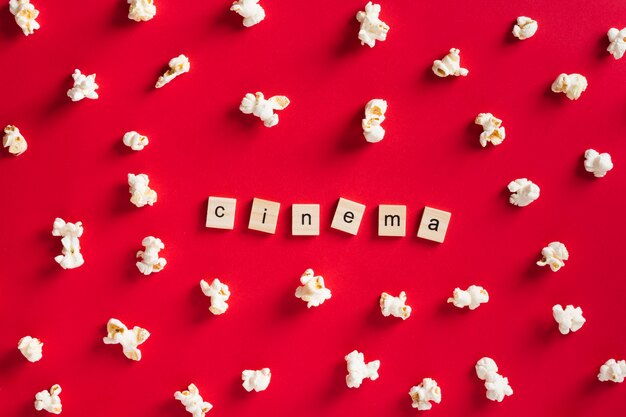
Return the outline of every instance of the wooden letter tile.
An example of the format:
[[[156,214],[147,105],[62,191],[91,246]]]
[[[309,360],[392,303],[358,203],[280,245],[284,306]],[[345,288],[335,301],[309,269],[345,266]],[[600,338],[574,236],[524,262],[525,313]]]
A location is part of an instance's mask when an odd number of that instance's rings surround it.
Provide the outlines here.
[[[320,204],[292,204],[292,235],[305,236],[318,236],[320,233]]]
[[[418,237],[441,243],[444,242],[445,237],[451,216],[452,213],[428,207],[425,207],[417,235]]]
[[[254,198],[252,206],[248,228],[254,230],[266,233],[273,234],[275,233],[280,207],[280,203],[270,201],[257,198]]]
[[[212,228],[232,230],[234,227],[236,199],[210,196],[208,200],[208,204],[206,222],[206,228]]]
[[[402,237],[406,236],[406,205],[379,205],[378,234],[380,236],[391,236]]]
[[[343,231],[350,234],[355,235],[357,234],[366,206],[362,204],[342,198],[340,198],[338,204],[331,226],[332,228]]]

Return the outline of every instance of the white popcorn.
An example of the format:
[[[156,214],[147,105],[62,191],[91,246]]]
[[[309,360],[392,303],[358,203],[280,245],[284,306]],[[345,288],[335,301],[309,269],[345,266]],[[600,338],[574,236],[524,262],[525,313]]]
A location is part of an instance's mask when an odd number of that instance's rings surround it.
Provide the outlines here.
[[[180,401],[185,407],[186,411],[192,414],[193,417],[203,417],[214,407],[208,402],[204,401],[199,392],[198,388],[193,383],[188,386],[188,390],[182,391],[176,391],[174,395],[175,399]]]
[[[382,293],[380,299],[380,305],[383,316],[387,317],[391,315],[395,317],[401,318],[404,320],[410,317],[411,311],[411,307],[405,304],[407,298],[406,294],[403,290],[398,297],[391,296],[391,295],[385,292]]]
[[[146,205],[152,206],[157,200],[157,193],[149,187],[149,177],[145,174],[140,174],[136,175],[132,174],[128,174],[129,191],[131,195],[130,201],[137,207],[142,207]]]
[[[540,197],[540,188],[531,181],[525,178],[520,179],[517,179],[509,183],[507,188],[512,193],[509,199],[509,202],[514,205],[521,207],[527,206]]]
[[[307,302],[307,308],[320,306],[325,301],[331,298],[331,291],[325,287],[323,276],[315,276],[313,269],[307,269],[303,274],[300,279],[302,286],[300,286],[296,289],[295,296]]]
[[[127,0],[130,5],[129,10],[128,18],[137,22],[146,21],[151,20],[156,14],[156,6],[152,0]]]
[[[62,404],[59,395],[62,391],[60,385],[56,384],[51,387],[49,391],[45,390],[38,392],[35,397],[34,407],[38,411],[44,410],[50,413],[56,414],[60,414],[62,411]]]
[[[43,343],[39,339],[29,336],[25,336],[19,340],[18,344],[18,348],[24,357],[29,361],[34,363],[42,359],[42,353]]]
[[[501,402],[505,397],[513,394],[513,391],[508,382],[508,378],[504,377],[498,373],[498,367],[494,360],[485,356],[477,362],[475,368],[478,378],[485,381],[486,396],[489,400]]]
[[[136,361],[141,360],[142,355],[138,347],[149,338],[150,334],[147,330],[137,326],[130,330],[119,320],[112,318],[107,322],[107,336],[102,339],[105,344],[118,344],[122,345],[124,355],[129,359]]]
[[[30,0],[10,0],[9,3],[10,12],[15,16],[15,20],[18,26],[22,29],[23,33],[27,36],[34,33],[34,31],[40,28],[40,26],[36,19],[39,15],[39,11],[35,9],[34,5],[30,3]]]
[[[517,23],[514,27],[512,32],[514,36],[521,40],[524,40],[534,36],[538,28],[538,25],[536,21],[528,17],[522,16],[517,18]]]
[[[96,74],[92,74],[88,76],[82,74],[80,70],[76,69],[75,70],[72,76],[74,80],[74,86],[66,92],[68,96],[73,102],[79,101],[85,98],[94,99],[98,99],[98,94],[95,90],[99,88],[95,81]]]
[[[25,139],[16,126],[12,125],[8,125],[4,128],[3,147],[8,148],[8,152],[16,156],[20,155],[27,150],[28,145]]]
[[[626,376],[626,361],[624,360],[617,361],[614,359],[609,359],[605,364],[601,366],[599,372],[598,376],[598,380],[602,382],[611,381],[615,383],[623,383]]]
[[[55,257],[55,261],[62,267],[65,269],[71,269],[79,267],[84,264],[84,259],[80,251],[80,243],[79,239],[82,235],[84,230],[81,222],[72,223],[66,222],[60,218],[56,218],[53,224],[52,236],[62,236],[61,242],[63,247],[62,254]]]
[[[606,153],[601,154],[593,149],[588,149],[585,153],[585,158],[584,165],[586,172],[592,172],[596,178],[604,177],[608,171],[613,170],[613,165],[610,154]]]
[[[381,10],[381,6],[378,4],[373,4],[370,0],[365,7],[365,11],[359,11],[356,16],[357,21],[360,23],[360,29],[358,35],[359,40],[361,41],[361,46],[366,44],[370,47],[374,47],[377,41],[385,41],[389,30],[389,26],[379,18]]]
[[[244,18],[243,21],[243,25],[246,27],[250,27],[259,23],[264,19],[266,15],[264,10],[259,3],[260,0],[236,0],[231,6],[230,10],[235,12]]]
[[[180,75],[186,73],[190,71],[190,63],[188,58],[183,54],[171,59],[168,64],[169,68],[163,75],[159,77],[155,85],[156,88],[160,88],[167,84]]]
[[[543,248],[541,252],[542,258],[541,260],[537,262],[537,266],[542,266],[549,265],[552,271],[556,272],[565,265],[564,261],[569,259],[569,254],[567,249],[563,243],[557,242],[551,242],[548,246]]]
[[[565,93],[570,100],[577,100],[586,89],[588,85],[587,78],[580,74],[569,74],[562,73],[556,78],[551,87],[552,91],[556,93]]]
[[[250,392],[253,390],[256,392],[264,391],[269,385],[271,377],[271,373],[269,368],[264,368],[260,370],[244,370],[242,373],[243,386],[246,391]]]
[[[123,137],[123,143],[130,148],[135,151],[139,151],[143,150],[145,146],[149,145],[149,140],[147,136],[144,136],[135,131],[131,131],[126,133]]]
[[[441,60],[435,60],[433,63],[432,70],[437,76],[442,77],[447,77],[451,75],[458,76],[466,76],[470,72],[466,69],[460,67],[460,49],[452,48],[448,54]]]
[[[366,364],[364,360],[364,354],[354,350],[345,357],[347,364],[348,375],[346,377],[346,383],[349,388],[359,388],[363,381],[363,380],[368,378],[374,381],[379,377],[378,371],[380,366],[380,361],[378,360],[372,361]]]
[[[381,125],[385,119],[385,114],[387,110],[387,102],[382,99],[373,99],[368,102],[365,108],[365,117],[362,121],[362,126],[365,138],[367,142],[374,143],[379,142],[385,137],[385,130]]]
[[[431,401],[437,403],[441,403],[441,390],[436,381],[430,378],[424,378],[418,386],[414,386],[410,389],[409,394],[412,400],[412,407],[421,410],[430,410],[432,407]]]
[[[485,148],[488,142],[495,146],[501,144],[504,140],[506,136],[505,129],[502,125],[502,120],[495,117],[490,113],[479,113],[475,120],[475,124],[482,126],[483,130],[480,136],[480,145]]]
[[[626,28],[619,30],[616,28],[611,28],[607,34],[610,44],[607,49],[608,52],[612,54],[615,59],[621,59],[626,51]]]
[[[567,305],[565,309],[560,305],[557,304],[552,308],[554,320],[559,324],[559,331],[564,335],[570,332],[576,332],[582,327],[586,320],[583,316],[581,307],[574,308],[572,305]]]
[[[487,303],[489,300],[489,293],[481,286],[472,285],[466,290],[461,290],[460,288],[456,288],[453,292],[453,296],[446,301],[449,303],[453,303],[454,306],[460,308],[467,307],[471,310],[478,308],[483,303]]]
[[[167,263],[166,259],[159,257],[159,251],[165,248],[164,243],[159,239],[152,236],[148,236],[142,240],[142,244],[146,248],[142,251],[138,251],[136,255],[137,258],[141,258],[141,260],[136,263],[136,265],[140,272],[145,275],[149,275],[154,272],[159,272],[164,269]]]
[[[283,110],[290,104],[290,100],[285,96],[274,96],[266,100],[262,92],[258,92],[255,94],[247,93],[244,98],[243,98],[239,108],[242,113],[247,114],[252,114],[261,119],[266,127],[272,127],[278,124],[279,119],[278,115],[273,112],[276,110]]]
[[[208,310],[215,315],[220,315],[226,312],[229,306],[226,302],[230,297],[230,293],[228,285],[221,283],[219,279],[215,278],[210,285],[204,280],[200,281],[201,289],[205,296],[210,297],[211,301],[211,305]]]

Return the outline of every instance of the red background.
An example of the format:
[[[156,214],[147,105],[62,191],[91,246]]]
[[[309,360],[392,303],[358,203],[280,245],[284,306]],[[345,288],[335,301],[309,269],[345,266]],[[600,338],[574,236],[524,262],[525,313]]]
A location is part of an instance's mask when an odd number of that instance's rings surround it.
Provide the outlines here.
[[[247,30],[225,1],[157,1],[158,15],[146,24],[127,20],[127,2],[119,0],[39,2],[41,30],[25,38],[5,5],[0,11],[0,125],[17,124],[30,144],[24,155],[0,157],[0,321],[0,400],[3,416],[34,416],[33,394],[56,383],[62,384],[63,416],[188,416],[172,394],[194,382],[214,407],[210,416],[276,416],[415,415],[407,391],[427,376],[442,386],[443,400],[429,416],[618,416],[626,406],[626,386],[596,381],[597,370],[608,358],[626,358],[623,251],[626,116],[626,60],[616,61],[606,52],[608,28],[626,26],[626,4],[622,1],[382,1],[382,17],[391,27],[387,40],[371,48],[359,45],[355,15],[366,1],[262,1],[268,18]],[[84,266],[65,272],[53,260],[62,243],[50,233],[55,216],[84,223]],[[125,359],[119,346],[104,346],[105,324],[110,317],[147,328],[153,336],[141,347],[143,359],[137,363]],[[244,93],[286,94],[292,101],[273,129],[237,109]],[[473,366],[482,355],[494,358],[516,393],[500,404],[488,401]],[[355,349],[364,352],[367,360],[381,359],[380,378],[357,389],[346,388],[344,355]],[[334,296],[318,308],[310,309],[293,295],[302,271],[310,267],[324,276]],[[253,196],[282,202],[276,236],[247,231],[248,214]],[[414,237],[425,204],[453,212],[445,243],[439,245]],[[409,225],[406,239],[376,236],[377,204],[407,204]],[[357,237],[329,229],[331,218],[340,195],[368,205]],[[385,141],[367,145],[360,127],[364,104],[374,97],[388,100]],[[320,237],[291,237],[290,204],[321,203],[322,229]],[[208,195],[238,198],[234,232],[204,228]],[[147,234],[164,240],[165,271],[145,278],[136,270],[134,255]],[[481,111],[503,118],[508,137],[502,146],[481,149],[473,119]],[[230,310],[221,317],[210,314],[198,281],[216,277],[231,285]],[[127,173],[148,173],[159,200],[154,207],[136,208],[128,201]],[[100,100],[73,103],[66,97],[74,67],[98,77]],[[588,322],[578,333],[561,336],[550,312],[556,303],[580,305]],[[492,301],[471,312],[445,304],[454,287],[486,286]],[[508,205],[507,183],[526,176],[541,186],[541,198],[526,209]],[[549,91],[552,82],[560,72],[586,74],[589,89],[575,102]],[[407,321],[381,316],[378,304],[380,293],[406,291],[414,313]],[[558,274],[535,265],[542,247],[556,239],[566,244],[572,257]],[[452,47],[460,48],[467,78],[437,79],[429,68]],[[611,153],[616,168],[599,180],[583,170],[583,152],[588,148]],[[152,88],[170,58],[182,53],[191,59],[191,71],[160,90]],[[268,366],[273,379],[266,393],[246,393],[241,386],[240,371]],[[15,347],[24,334],[44,341],[44,360],[28,364]],[[536,37],[520,42],[510,34],[516,16],[528,15],[540,22]],[[149,135],[150,145],[138,154],[123,146],[121,138],[130,129]]]

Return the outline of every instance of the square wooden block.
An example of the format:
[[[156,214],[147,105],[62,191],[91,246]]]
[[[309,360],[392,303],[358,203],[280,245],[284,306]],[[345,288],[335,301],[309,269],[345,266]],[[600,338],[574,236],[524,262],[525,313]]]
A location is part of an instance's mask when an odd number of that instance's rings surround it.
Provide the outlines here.
[[[305,236],[318,236],[320,233],[320,204],[292,204],[292,235]]]
[[[406,205],[379,205],[378,228],[378,236],[391,236],[402,237],[406,236]]]
[[[417,235],[418,237],[441,243],[444,242],[445,237],[452,213],[428,207],[425,207]]]
[[[208,204],[206,222],[206,228],[212,228],[232,230],[234,226],[236,203],[236,199],[231,198],[217,197],[210,196],[208,200]]]
[[[356,202],[342,198],[340,198],[332,222],[331,227],[335,229],[340,230],[353,235],[357,234],[366,206]]]
[[[275,233],[280,207],[280,203],[256,198],[254,197],[248,227],[249,229],[271,234]]]

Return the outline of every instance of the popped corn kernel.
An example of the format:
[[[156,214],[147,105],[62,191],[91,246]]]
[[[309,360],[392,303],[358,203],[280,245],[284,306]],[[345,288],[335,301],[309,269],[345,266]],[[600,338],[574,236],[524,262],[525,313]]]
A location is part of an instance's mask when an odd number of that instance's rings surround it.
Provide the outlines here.
[[[22,29],[23,33],[27,36],[34,33],[34,31],[40,28],[40,24],[35,20],[39,16],[39,12],[29,0],[9,0],[9,6],[10,12],[15,16],[15,20],[18,26]]]
[[[61,400],[59,395],[62,391],[61,386],[55,383],[49,390],[43,390],[37,393],[35,397],[34,407],[38,411],[44,410],[50,413],[56,414],[60,414],[62,411],[62,405]]]
[[[541,260],[537,262],[537,266],[542,266],[549,265],[552,271],[556,272],[565,265],[565,261],[569,259],[569,253],[565,245],[560,242],[551,242],[548,246],[543,248],[541,252],[542,258]]]
[[[128,4],[130,5],[129,9],[128,18],[137,22],[148,21],[152,19],[156,14],[156,6],[153,0],[127,0]]]
[[[521,16],[517,18],[517,22],[512,31],[513,35],[520,40],[524,40],[534,36],[538,28],[538,23],[534,20],[528,17]]]
[[[86,75],[82,74],[80,70],[76,69],[75,70],[72,76],[74,83],[73,87],[66,92],[68,96],[73,102],[79,101],[85,98],[92,99],[98,99],[98,94],[96,91],[99,87],[95,80],[96,74]]]
[[[385,292],[382,293],[380,299],[380,305],[383,316],[387,317],[391,315],[395,317],[401,318],[405,320],[410,317],[411,311],[411,307],[405,304],[407,299],[406,293],[402,291],[397,298]]]
[[[174,394],[174,398],[182,403],[187,411],[192,414],[193,417],[203,417],[214,407],[208,402],[204,401],[199,392],[198,388],[193,383],[188,386],[188,389],[181,392],[177,390]]]
[[[42,353],[43,343],[39,339],[29,336],[25,336],[19,340],[18,344],[18,348],[24,357],[30,362],[36,362],[42,359]]]
[[[129,191],[131,195],[130,201],[137,207],[142,207],[146,205],[152,206],[157,200],[157,193],[149,187],[149,177],[145,174],[140,174],[136,175],[132,174],[128,174]]]
[[[263,7],[259,4],[259,0],[238,0],[234,1],[230,9],[238,14],[243,17],[243,25],[246,27],[250,27],[259,23],[264,19],[266,15]]]
[[[471,310],[477,309],[480,305],[489,301],[489,293],[481,286],[472,285],[466,290],[461,290],[460,288],[456,288],[453,292],[453,296],[446,301],[452,304],[456,307],[460,308],[467,307]]]
[[[264,368],[260,370],[244,370],[242,373],[242,384],[245,390],[249,392],[253,391],[258,392],[266,390],[270,383],[271,376],[271,372],[269,368]]]
[[[460,67],[460,49],[452,48],[448,54],[441,60],[435,60],[433,63],[432,70],[435,74],[440,77],[457,76],[466,76],[470,72],[466,69]]]
[[[475,124],[482,126],[483,130],[480,136],[480,143],[482,147],[486,147],[488,142],[493,145],[496,146],[502,143],[506,136],[505,129],[502,125],[502,120],[497,118],[490,113],[479,113],[475,120]]]
[[[600,368],[598,376],[597,376],[599,381],[604,382],[611,381],[615,383],[623,383],[626,377],[626,361],[624,360],[617,361],[614,359],[608,359]]]
[[[607,33],[610,44],[607,49],[608,52],[612,54],[615,59],[621,59],[626,51],[626,28],[619,30],[616,28],[611,28]]]
[[[135,263],[140,272],[145,275],[149,275],[154,272],[155,273],[159,272],[164,269],[167,263],[166,259],[159,257],[159,253],[165,246],[161,240],[152,236],[148,236],[142,240],[142,245],[146,248],[142,251],[137,251],[136,257],[142,259]]]
[[[16,126],[12,125],[7,125],[4,129],[3,146],[8,149],[9,153],[16,156],[20,155],[27,150],[28,146],[26,141],[20,131]]]
[[[215,278],[210,285],[204,280],[200,281],[201,289],[205,296],[210,297],[211,301],[211,305],[208,310],[215,315],[220,315],[226,312],[229,306],[226,301],[229,299],[231,294],[228,285],[223,283],[217,278]]]
[[[349,388],[359,388],[361,385],[364,379],[376,380],[379,376],[378,372],[380,365],[380,361],[378,360],[372,361],[366,364],[364,360],[364,354],[355,350],[344,357],[347,363],[348,374],[346,377],[346,383]]]
[[[368,45],[370,48],[375,46],[376,41],[385,41],[390,27],[380,19],[381,6],[378,4],[373,4],[370,0],[367,4],[364,11],[359,11],[356,16],[357,21],[360,23],[360,29],[358,35],[361,45]]]
[[[587,78],[580,74],[568,74],[562,73],[556,78],[551,87],[552,91],[556,93],[565,93],[570,100],[577,100],[586,89],[588,85]]]
[[[52,235],[62,237],[61,242],[63,247],[62,254],[55,257],[55,261],[62,267],[65,269],[71,269],[79,267],[84,264],[84,258],[80,251],[80,243],[79,239],[82,235],[84,230],[81,221],[74,223],[66,222],[60,218],[56,218],[53,225]]]
[[[120,321],[112,317],[107,324],[107,336],[102,339],[105,344],[119,344],[122,346],[124,355],[129,359],[136,361],[141,360],[142,354],[138,347],[149,338],[150,334],[146,329],[136,326],[131,331]]]
[[[441,390],[434,379],[428,378],[424,378],[420,384],[411,388],[409,394],[412,400],[412,407],[421,410],[430,410],[432,407],[431,401],[439,404],[441,401]]]
[[[498,367],[494,360],[488,357],[484,357],[476,363],[475,368],[478,378],[485,381],[486,396],[489,400],[494,401],[502,402],[505,397],[513,395],[513,391],[509,383],[508,378],[504,377],[498,373]]]
[[[613,165],[610,154],[606,153],[599,153],[593,149],[588,149],[585,153],[585,157],[584,166],[586,171],[593,173],[596,178],[600,178],[605,176],[607,172],[613,169]]]
[[[525,178],[521,178],[513,181],[508,184],[507,188],[512,193],[509,199],[510,204],[521,207],[527,206],[539,198],[540,194],[540,188],[531,181]]]
[[[247,93],[242,100],[239,108],[242,113],[247,114],[252,114],[261,119],[266,127],[272,127],[278,124],[279,120],[279,115],[274,113],[274,111],[285,109],[290,104],[290,100],[285,96],[274,96],[266,100],[261,92],[254,93],[256,94]]]
[[[313,269],[307,269],[303,274],[300,279],[302,285],[297,288],[295,294],[296,297],[301,299],[306,302],[308,308],[319,306],[327,300],[331,298],[331,291],[325,287],[323,276],[315,276]]]
[[[364,136],[367,142],[374,143],[380,142],[385,137],[385,130],[381,125],[385,119],[385,114],[387,110],[387,102],[382,99],[373,99],[368,102],[365,108],[365,117],[362,121],[362,125]]]
[[[142,135],[135,131],[128,131],[123,137],[123,143],[128,147],[135,151],[141,151],[149,144],[149,140],[147,136]]]
[[[156,88],[160,88],[167,84],[180,75],[181,75],[190,71],[190,63],[188,58],[183,54],[171,59],[168,64],[169,68],[163,75],[159,77],[155,85]]]
[[[554,320],[559,324],[559,329],[560,333],[565,335],[569,333],[578,331],[586,321],[583,315],[582,309],[579,307],[574,308],[574,305],[567,305],[565,309],[559,304],[552,307]]]

